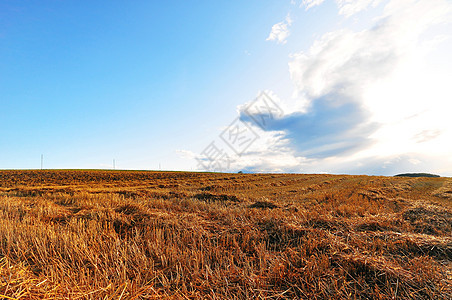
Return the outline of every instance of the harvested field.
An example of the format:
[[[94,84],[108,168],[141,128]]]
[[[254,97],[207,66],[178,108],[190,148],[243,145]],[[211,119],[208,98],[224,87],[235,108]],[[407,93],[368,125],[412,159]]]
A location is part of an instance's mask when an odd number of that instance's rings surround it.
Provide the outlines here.
[[[364,176],[294,174],[241,174],[123,171],[37,171],[0,171],[0,298],[9,299],[147,299],[162,298],[185,299],[247,299],[452,299],[452,178],[369,177]]]

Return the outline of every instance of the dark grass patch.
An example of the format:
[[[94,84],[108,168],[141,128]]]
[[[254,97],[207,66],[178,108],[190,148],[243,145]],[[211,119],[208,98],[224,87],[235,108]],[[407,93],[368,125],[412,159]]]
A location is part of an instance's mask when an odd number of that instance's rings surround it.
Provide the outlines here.
[[[411,209],[406,210],[403,214],[403,219],[409,222],[415,228],[415,232],[420,233],[436,235],[450,235],[452,231],[452,213],[445,210],[441,210],[437,208],[416,207]]]
[[[267,201],[257,201],[249,206],[249,208],[253,208],[270,209],[274,209],[279,207],[275,204]]]
[[[199,200],[205,201],[208,202],[213,202],[217,201],[221,202],[225,202],[229,201],[234,202],[240,202],[240,201],[236,196],[232,195],[221,194],[201,193],[199,193],[193,196],[193,197]]]

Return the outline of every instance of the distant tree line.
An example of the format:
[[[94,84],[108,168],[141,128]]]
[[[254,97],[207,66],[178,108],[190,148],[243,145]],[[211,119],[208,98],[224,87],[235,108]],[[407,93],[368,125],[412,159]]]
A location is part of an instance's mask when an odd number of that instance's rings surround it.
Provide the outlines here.
[[[405,173],[396,175],[394,176],[398,177],[440,177],[439,175],[426,173]]]

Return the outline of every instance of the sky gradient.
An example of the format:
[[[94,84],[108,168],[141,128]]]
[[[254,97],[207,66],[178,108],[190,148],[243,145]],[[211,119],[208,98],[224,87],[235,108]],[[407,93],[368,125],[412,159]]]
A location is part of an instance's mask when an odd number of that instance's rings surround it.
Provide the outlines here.
[[[452,3],[447,0],[348,0],[257,1],[135,1],[128,3],[117,1],[0,1],[0,169],[40,168],[40,154],[44,154],[44,168],[112,168],[113,158],[118,169],[183,170],[198,170],[266,172],[333,173],[388,175],[405,172],[430,172],[452,177],[452,126],[450,120],[452,105],[452,23]],[[263,91],[280,110],[261,127],[256,122],[261,112],[246,110]],[[237,124],[257,137],[245,150],[236,152],[230,145],[231,124]],[[211,161],[207,150],[213,141],[223,160]]]

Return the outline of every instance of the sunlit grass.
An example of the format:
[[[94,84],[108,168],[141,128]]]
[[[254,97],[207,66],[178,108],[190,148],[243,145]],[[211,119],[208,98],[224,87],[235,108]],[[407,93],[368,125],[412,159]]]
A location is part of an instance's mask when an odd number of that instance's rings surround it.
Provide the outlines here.
[[[378,298],[383,299],[450,298],[452,282],[452,216],[449,179],[441,178],[395,178],[352,176],[268,174],[264,175],[83,171],[2,171],[0,185],[0,294],[15,299],[106,299],[193,298],[229,299],[238,298],[302,298],[321,299]]]

